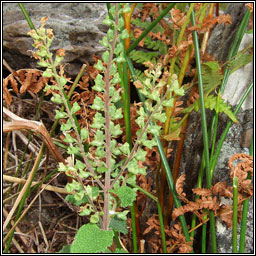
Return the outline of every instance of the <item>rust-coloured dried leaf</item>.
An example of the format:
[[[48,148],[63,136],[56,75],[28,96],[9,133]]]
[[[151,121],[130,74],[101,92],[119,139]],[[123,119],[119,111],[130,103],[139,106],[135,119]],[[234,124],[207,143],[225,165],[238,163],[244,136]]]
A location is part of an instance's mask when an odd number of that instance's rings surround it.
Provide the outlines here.
[[[61,57],[64,57],[65,55],[65,49],[61,48],[63,49],[58,49],[56,53],[58,55]]]
[[[196,188],[192,189],[193,192],[194,193],[201,196],[208,196],[212,194],[212,191],[209,189],[199,188]]]
[[[182,175],[177,179],[176,184],[176,190],[179,196],[182,197],[186,197],[186,195],[183,191],[183,186],[185,179],[186,175],[184,174]]]

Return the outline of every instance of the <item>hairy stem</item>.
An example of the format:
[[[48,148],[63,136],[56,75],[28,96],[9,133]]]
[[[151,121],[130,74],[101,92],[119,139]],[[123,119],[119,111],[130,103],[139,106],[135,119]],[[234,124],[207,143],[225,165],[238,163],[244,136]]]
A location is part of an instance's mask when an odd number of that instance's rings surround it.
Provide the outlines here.
[[[106,75],[105,80],[106,78],[105,93],[105,119],[106,123],[105,127],[106,141],[106,165],[107,169],[105,177],[104,198],[104,207],[103,224],[103,228],[104,230],[108,230],[109,218],[109,191],[110,187],[111,171],[111,142],[110,121],[110,115],[109,110],[110,98],[109,94],[110,84],[110,70],[113,57],[114,53],[115,46],[117,38],[118,26],[118,4],[116,4],[115,24],[114,33],[114,37],[111,46],[109,58],[107,66]]]

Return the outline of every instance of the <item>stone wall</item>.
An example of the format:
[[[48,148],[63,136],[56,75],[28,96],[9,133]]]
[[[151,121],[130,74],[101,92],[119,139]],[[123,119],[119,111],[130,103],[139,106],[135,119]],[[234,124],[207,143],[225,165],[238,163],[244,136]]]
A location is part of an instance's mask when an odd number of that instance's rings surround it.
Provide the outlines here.
[[[23,3],[36,29],[40,26],[40,19],[46,15],[48,19],[46,27],[52,28],[54,32],[55,38],[52,45],[52,49],[55,50],[62,48],[66,48],[66,55],[64,61],[71,64],[66,66],[66,70],[69,75],[76,76],[83,63],[92,61],[91,54],[101,55],[104,49],[98,42],[100,41],[107,30],[106,26],[101,23],[106,14],[107,10],[105,3],[39,3]],[[32,39],[26,34],[30,29],[28,24],[17,3],[3,3],[3,56],[13,69],[32,68],[36,68],[36,61],[31,57],[32,43]]]

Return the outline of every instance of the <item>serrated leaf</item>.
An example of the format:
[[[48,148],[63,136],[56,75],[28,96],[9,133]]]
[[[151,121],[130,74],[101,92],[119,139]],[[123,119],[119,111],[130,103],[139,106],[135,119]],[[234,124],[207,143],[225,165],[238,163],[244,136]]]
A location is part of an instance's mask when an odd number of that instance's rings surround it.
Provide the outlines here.
[[[126,155],[129,155],[130,153],[130,147],[128,143],[126,141],[124,144],[119,147],[121,148],[119,148],[122,153]]]
[[[157,136],[159,136],[159,133],[161,129],[161,127],[157,125],[150,125],[149,127],[148,125],[147,132]]]
[[[78,146],[74,146],[70,145],[68,148],[67,153],[70,154],[74,154],[75,155],[80,153],[80,148]]]
[[[109,57],[109,51],[105,51],[102,55],[102,60],[106,63],[108,63]],[[104,68],[104,67],[103,66],[103,68]],[[103,70],[103,69],[102,68],[102,70]]]
[[[166,113],[160,113],[162,114],[156,113],[152,116],[153,120],[157,120],[163,123],[165,122],[167,117],[166,118]]]
[[[98,60],[97,64],[94,65],[94,66],[97,70],[102,71],[104,70],[104,67],[101,60]]]
[[[107,249],[107,247],[112,245],[113,241],[113,235],[114,235],[113,231],[107,231],[99,229],[99,227],[95,224],[86,224],[82,226],[81,226],[76,234],[74,242],[71,245],[71,253],[99,253]]]
[[[165,140],[170,141],[176,140],[180,140],[180,137],[179,137],[181,130],[181,128],[179,128],[177,129],[171,133],[164,136],[163,137]]]
[[[137,160],[133,159],[130,161],[129,162],[127,166],[128,171],[133,174],[138,175],[136,174],[141,174],[146,175],[146,168],[139,167],[138,164]]]
[[[143,161],[143,163],[146,159],[147,151],[146,151],[141,148],[140,148],[135,155],[135,159],[141,161]]]
[[[65,112],[61,112],[58,110],[56,110],[56,113],[55,118],[57,119],[61,119],[66,117],[67,115],[67,113]]]
[[[100,97],[96,96],[94,100],[94,102],[92,106],[90,107],[93,109],[100,111],[100,110],[104,110],[104,103]]]
[[[133,203],[136,199],[136,195],[137,195],[135,190],[127,186],[121,186],[123,187],[118,187],[120,188],[109,190],[112,192],[116,194],[119,198],[121,202],[121,206],[123,207],[132,206]]]
[[[54,63],[54,66],[57,67],[61,62],[64,58],[64,57],[57,55],[56,55]]]
[[[59,94],[55,93],[54,96],[51,97],[51,101],[55,103],[61,104],[63,102],[61,96]]]
[[[99,217],[98,213],[96,213],[90,216],[90,223],[96,223],[94,224],[98,223],[99,219]]]
[[[157,145],[156,141],[154,140],[156,139],[151,139],[153,140],[142,140],[143,145],[149,148],[150,149],[152,149],[152,147]]]
[[[128,252],[121,248],[122,249],[116,248],[117,249],[113,252],[116,253],[120,254],[124,253],[128,253]]]
[[[74,196],[75,195],[67,195],[65,198],[66,201],[75,205],[76,206],[80,206],[81,204],[88,203],[88,200],[85,194],[82,199],[77,201]]]
[[[117,232],[124,233],[122,234],[127,234],[128,232],[127,225],[125,220],[119,219],[116,215],[112,217],[109,225],[109,228],[112,229]]]
[[[129,32],[128,34],[127,29],[124,29],[119,36],[120,36],[121,39],[124,39],[129,38]]]
[[[121,212],[117,212],[116,214],[117,218],[118,218],[122,220],[127,220],[127,215],[129,212],[129,210],[125,210]]]
[[[47,62],[42,59],[40,60],[42,61],[37,62],[38,65],[42,67],[50,67],[51,65]]]
[[[71,109],[71,113],[73,114],[80,110],[82,108],[77,104],[79,103],[75,102],[74,103]]]
[[[173,107],[174,103],[174,99],[172,97],[171,99],[165,100],[163,101],[162,105],[166,107]]]
[[[60,77],[59,81],[61,86],[64,87],[66,85],[67,81],[67,79],[63,77]]]
[[[58,171],[63,172],[64,172],[69,168],[65,165],[64,164],[64,163],[60,162],[59,164]]]
[[[89,133],[87,129],[86,128],[82,128],[81,131],[81,137],[82,141],[85,141],[88,137]]]
[[[70,120],[68,119],[66,123],[67,124],[62,123],[60,129],[62,131],[66,131],[71,129],[72,128],[72,124]]]
[[[116,62],[119,63],[126,62],[126,59],[122,56],[120,56],[116,58]]]
[[[76,141],[70,134],[66,134],[65,137],[64,142],[71,143],[77,142]]]
[[[66,245],[62,247],[62,249],[57,253],[64,253],[62,254],[71,253],[70,249],[72,247],[70,246],[72,245]]]

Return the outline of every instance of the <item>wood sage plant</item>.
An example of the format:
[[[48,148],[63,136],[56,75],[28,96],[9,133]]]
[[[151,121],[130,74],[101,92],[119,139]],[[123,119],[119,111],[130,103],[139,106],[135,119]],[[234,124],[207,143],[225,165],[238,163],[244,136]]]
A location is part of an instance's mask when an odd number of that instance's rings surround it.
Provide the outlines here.
[[[64,88],[67,83],[61,63],[65,54],[63,49],[58,50],[55,57],[49,50],[54,37],[52,30],[44,27],[47,19],[43,17],[41,27],[28,33],[34,40],[33,46],[37,49],[32,55],[39,60],[38,64],[46,69],[43,74],[44,77],[52,77],[56,81],[55,85],[46,85],[45,90],[51,89],[53,95],[51,99],[54,103],[64,104],[65,112],[56,111],[56,119],[67,119],[61,125],[61,130],[65,136],[65,140],[69,145],[66,153],[70,155],[65,164],[60,162],[58,170],[72,177],[72,182],[66,185],[67,192],[73,192],[65,198],[79,208],[79,215],[88,217],[89,223],[80,227],[73,243],[66,248],[66,252],[79,253],[85,253],[108,252],[107,247],[112,245],[115,232],[127,233],[126,221],[128,212],[127,207],[131,206],[136,199],[136,190],[133,186],[136,182],[136,174],[146,175],[146,167],[141,164],[145,161],[146,153],[145,148],[151,148],[157,145],[153,135],[150,140],[149,134],[160,135],[161,123],[165,122],[166,116],[164,112],[164,107],[172,107],[174,98],[166,99],[167,94],[174,91],[176,95],[183,95],[184,91],[179,88],[176,74],[172,76],[171,83],[167,84],[169,73],[163,70],[161,64],[155,65],[148,63],[148,68],[145,72],[145,80],[141,82],[137,81],[137,85],[146,98],[145,105],[140,107],[136,121],[140,129],[136,132],[137,138],[131,150],[128,142],[122,143],[116,139],[123,133],[120,125],[116,121],[123,118],[123,109],[117,107],[117,102],[121,101],[122,88],[116,89],[120,81],[117,65],[125,62],[125,50],[122,41],[129,36],[124,24],[122,13],[130,11],[129,5],[125,5],[120,8],[120,4],[115,4],[110,8],[109,13],[102,22],[110,27],[106,35],[100,42],[106,49],[102,56],[102,60],[98,60],[94,67],[100,71],[95,80],[92,89],[97,91],[97,95],[90,107],[96,111],[91,128],[94,134],[93,140],[87,146],[89,133],[88,129],[79,127],[75,114],[81,108],[76,101],[71,107]],[[76,135],[71,137],[71,132]]]

